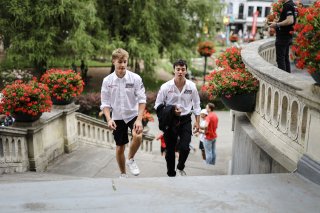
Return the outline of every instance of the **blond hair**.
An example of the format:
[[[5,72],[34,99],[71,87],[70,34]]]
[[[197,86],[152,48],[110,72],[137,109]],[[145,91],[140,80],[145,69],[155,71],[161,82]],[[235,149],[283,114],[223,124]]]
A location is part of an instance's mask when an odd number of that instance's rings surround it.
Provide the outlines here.
[[[117,59],[128,59],[129,57],[129,55],[127,51],[121,48],[119,48],[115,50],[112,52],[112,61],[116,60]]]

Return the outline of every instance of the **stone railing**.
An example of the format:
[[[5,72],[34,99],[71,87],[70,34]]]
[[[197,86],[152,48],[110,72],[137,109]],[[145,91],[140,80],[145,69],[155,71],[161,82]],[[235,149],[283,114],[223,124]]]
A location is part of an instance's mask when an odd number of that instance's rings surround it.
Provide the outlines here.
[[[274,39],[267,39],[251,43],[243,48],[241,55],[247,69],[258,79],[260,83],[256,101],[255,112],[246,114],[254,128],[269,142],[268,146],[272,146],[279,151],[278,154],[272,153],[268,153],[285,168],[289,171],[294,171],[297,167],[298,162],[305,153],[316,162],[320,162],[320,99],[319,86],[315,85],[315,81],[303,79],[293,74],[287,73],[279,69],[275,65],[275,50]]]
[[[28,154],[27,149],[27,144],[26,137],[28,131],[14,128],[2,128],[1,126],[0,131],[0,174],[5,173],[24,172],[28,170],[29,166]]]
[[[77,133],[78,141],[84,143],[93,145],[98,146],[113,148],[115,148],[115,142],[113,138],[112,130],[108,128],[106,123],[102,121],[80,113],[76,113],[77,125]],[[140,148],[143,151],[148,152],[152,152],[152,143],[155,137],[149,134],[145,133],[144,132],[142,142]],[[132,137],[130,131],[128,133],[130,142]]]
[[[77,145],[75,111],[80,107],[73,104],[70,104],[66,106],[53,106],[53,107],[50,113],[43,113],[39,120],[32,122],[15,122],[13,126],[7,127],[0,127],[0,174],[5,173],[32,171],[44,171],[50,162],[51,162],[66,152],[70,152],[75,149]]]

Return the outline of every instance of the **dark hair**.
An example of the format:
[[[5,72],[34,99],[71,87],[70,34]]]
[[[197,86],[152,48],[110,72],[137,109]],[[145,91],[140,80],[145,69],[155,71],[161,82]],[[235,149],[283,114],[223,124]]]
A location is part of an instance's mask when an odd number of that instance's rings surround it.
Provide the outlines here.
[[[187,62],[186,61],[182,59],[178,59],[178,60],[174,62],[173,66],[174,70],[176,66],[185,66],[187,70]]]
[[[210,111],[214,111],[215,105],[213,103],[209,103],[207,104],[210,110]]]

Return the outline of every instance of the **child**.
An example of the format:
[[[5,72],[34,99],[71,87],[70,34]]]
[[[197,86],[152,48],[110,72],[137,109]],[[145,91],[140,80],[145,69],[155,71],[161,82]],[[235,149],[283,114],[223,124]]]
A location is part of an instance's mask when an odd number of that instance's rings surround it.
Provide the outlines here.
[[[165,156],[166,152],[166,146],[163,134],[162,132],[156,139],[161,141],[161,147],[160,145],[161,151],[161,156]]]
[[[205,162],[206,160],[205,150],[203,144],[203,143],[205,135],[205,133],[203,129],[201,128],[204,128],[206,123],[206,121],[205,120],[208,114],[207,110],[206,109],[202,109],[200,113],[200,119],[201,117],[199,135],[200,136],[199,141],[199,149],[201,150],[202,156],[202,158]]]

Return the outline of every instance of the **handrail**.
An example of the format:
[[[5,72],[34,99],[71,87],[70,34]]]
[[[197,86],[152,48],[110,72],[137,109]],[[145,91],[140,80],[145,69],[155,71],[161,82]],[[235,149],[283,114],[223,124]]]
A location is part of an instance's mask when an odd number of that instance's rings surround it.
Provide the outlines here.
[[[105,122],[95,118],[79,113],[76,114],[77,124],[77,132],[78,140],[83,143],[99,146],[111,148],[115,148],[115,143],[113,138],[112,131],[107,125]],[[147,133],[143,134],[142,142],[140,148],[143,151],[148,152],[152,152],[152,143],[155,137],[154,136]],[[131,136],[132,138],[131,132],[128,132],[129,137],[131,142]]]
[[[299,77],[281,70],[275,66],[275,43],[274,39],[266,39],[251,43],[244,47],[241,52],[242,59],[246,67],[259,81],[259,90],[257,96],[255,112],[246,114],[251,123],[267,140],[270,144],[278,149],[290,161],[282,162],[284,167],[291,171],[295,170],[298,162],[302,155],[308,152],[313,153],[309,146],[318,147],[320,135],[320,131],[316,129],[320,121],[320,94],[313,91],[319,91],[318,87],[313,81],[299,78]],[[316,160],[320,160],[319,153],[314,153]],[[280,156],[273,156],[277,159],[281,162]]]

